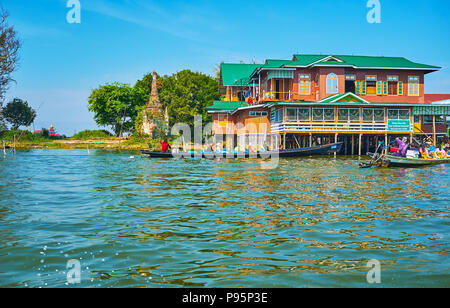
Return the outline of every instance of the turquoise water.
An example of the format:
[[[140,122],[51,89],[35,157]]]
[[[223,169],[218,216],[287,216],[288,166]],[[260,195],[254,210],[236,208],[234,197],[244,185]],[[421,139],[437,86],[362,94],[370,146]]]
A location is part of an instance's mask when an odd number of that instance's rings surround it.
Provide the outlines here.
[[[449,287],[450,164],[418,169],[358,169],[358,159],[329,157],[281,160],[279,167],[273,170],[261,170],[259,160],[177,160],[149,159],[138,154],[91,151],[90,156],[63,156],[88,154],[85,150],[31,150],[16,153],[34,156],[0,157],[0,287],[67,287],[67,260],[77,259],[82,266],[80,287],[374,287],[366,281],[368,259],[378,259],[381,264],[381,287]]]

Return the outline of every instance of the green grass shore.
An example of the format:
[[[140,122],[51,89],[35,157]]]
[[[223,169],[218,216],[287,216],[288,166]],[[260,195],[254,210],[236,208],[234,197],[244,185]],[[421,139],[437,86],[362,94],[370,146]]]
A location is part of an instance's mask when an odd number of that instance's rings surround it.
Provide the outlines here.
[[[44,136],[32,134],[27,131],[7,131],[0,134],[0,150],[2,150],[4,146],[7,148],[26,149],[94,149],[117,150],[138,150],[149,149],[149,143],[151,148],[157,150],[160,148],[159,141],[143,137],[133,136],[121,138],[99,133],[81,133],[69,138],[52,138]]]

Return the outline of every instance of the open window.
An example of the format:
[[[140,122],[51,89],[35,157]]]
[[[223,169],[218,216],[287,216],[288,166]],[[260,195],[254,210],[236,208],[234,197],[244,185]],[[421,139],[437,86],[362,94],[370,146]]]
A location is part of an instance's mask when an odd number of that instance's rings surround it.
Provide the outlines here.
[[[356,94],[356,88],[355,83],[356,79],[356,75],[352,74],[350,74],[345,76],[345,91],[346,93],[350,92]]]
[[[398,95],[399,91],[398,86],[398,76],[393,75],[389,75],[387,76],[388,88],[388,95]]]
[[[377,76],[375,75],[367,75],[366,78],[366,94],[369,95],[376,95],[377,93]]]

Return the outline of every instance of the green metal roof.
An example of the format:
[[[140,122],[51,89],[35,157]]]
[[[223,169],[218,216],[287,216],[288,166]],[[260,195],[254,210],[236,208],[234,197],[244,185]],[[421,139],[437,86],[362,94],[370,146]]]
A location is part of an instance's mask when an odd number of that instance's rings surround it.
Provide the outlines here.
[[[293,56],[296,60],[292,63],[293,65],[304,66],[308,66],[315,62],[319,61],[329,56],[327,55],[321,55],[301,54],[297,54]]]
[[[243,107],[247,107],[249,106],[247,102],[239,101],[214,101],[213,105],[206,108],[206,110],[210,111],[225,110],[230,110],[230,111]]]
[[[247,85],[250,76],[254,71],[257,68],[261,66],[261,64],[240,64],[222,63],[221,66],[222,82],[224,86],[240,86]]]
[[[244,64],[222,63],[221,66],[222,81],[224,86],[244,86],[248,84],[250,77],[254,74],[257,69],[262,68],[270,69],[271,68],[282,68],[288,66],[313,67],[327,66],[338,67],[352,67],[358,69],[404,69],[432,71],[441,69],[440,67],[417,63],[411,61],[402,57],[363,56],[343,55],[322,55],[300,54],[296,54],[292,60],[267,59],[265,64]],[[324,60],[330,57],[335,58],[343,62],[328,62]]]
[[[411,69],[439,70],[441,67],[417,63],[411,61],[405,58],[401,57],[368,56],[340,55],[304,55],[298,54],[293,56],[297,59],[296,63],[307,63],[306,67],[318,61],[315,65],[321,66],[319,65],[341,66],[350,65],[359,68],[388,68]],[[331,56],[344,62],[331,62],[319,61]]]

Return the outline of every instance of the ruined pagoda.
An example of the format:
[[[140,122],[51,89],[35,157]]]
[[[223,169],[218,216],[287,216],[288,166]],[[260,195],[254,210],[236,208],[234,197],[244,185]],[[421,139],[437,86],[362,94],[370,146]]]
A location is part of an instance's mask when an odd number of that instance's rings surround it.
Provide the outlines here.
[[[156,72],[153,72],[152,77],[152,84],[150,98],[144,113],[143,118],[143,132],[148,135],[153,136],[153,132],[157,125],[155,122],[156,118],[161,116],[162,112],[162,107],[161,103],[159,99],[157,84],[157,76]]]

